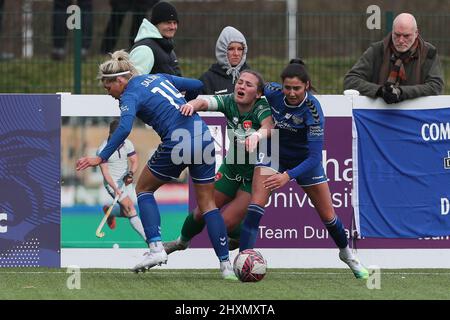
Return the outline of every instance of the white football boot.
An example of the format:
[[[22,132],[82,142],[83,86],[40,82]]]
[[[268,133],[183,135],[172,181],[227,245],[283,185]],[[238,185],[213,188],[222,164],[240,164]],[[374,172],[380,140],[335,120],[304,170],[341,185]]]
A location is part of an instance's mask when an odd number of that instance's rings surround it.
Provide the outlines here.
[[[238,280],[234,272],[233,267],[230,261],[228,260],[224,261],[221,261],[220,263],[220,267],[223,279],[227,280],[231,280],[234,281]]]
[[[339,258],[350,267],[354,275],[357,279],[368,279],[369,273],[367,269],[362,265],[358,258],[345,249],[341,249],[339,253]]]
[[[168,259],[167,253],[163,250],[159,251],[154,251],[150,249],[149,251],[144,254],[144,260],[136,265],[136,266],[131,270],[137,273],[142,272],[144,272],[149,269],[153,267],[158,265],[159,266],[162,264],[166,264]]]

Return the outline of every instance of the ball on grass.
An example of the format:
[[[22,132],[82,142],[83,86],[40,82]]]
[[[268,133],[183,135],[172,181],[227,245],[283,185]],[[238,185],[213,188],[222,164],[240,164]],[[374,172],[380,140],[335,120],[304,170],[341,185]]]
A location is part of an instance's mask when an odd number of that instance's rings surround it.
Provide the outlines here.
[[[114,249],[118,249],[119,248],[119,244],[115,243],[113,246]]]

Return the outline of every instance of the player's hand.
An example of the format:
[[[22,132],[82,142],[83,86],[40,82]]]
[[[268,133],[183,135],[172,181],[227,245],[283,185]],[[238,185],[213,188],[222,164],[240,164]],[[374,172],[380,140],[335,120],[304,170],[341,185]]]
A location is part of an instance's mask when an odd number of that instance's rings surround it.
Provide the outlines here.
[[[283,186],[291,179],[287,173],[288,172],[283,172],[285,173],[278,173],[273,175],[266,179],[263,183],[265,188],[268,189],[272,191],[282,187]]]
[[[96,156],[97,157],[83,157],[77,160],[76,165],[76,170],[78,171],[83,170],[89,167],[94,167],[98,165],[102,162],[102,159],[100,157]]]
[[[123,178],[123,180],[126,186],[127,186],[133,182],[133,174],[130,170]]]
[[[183,114],[185,116],[192,116],[194,112],[194,106],[192,104],[188,103],[182,105],[179,110],[180,110],[181,114]]]
[[[254,132],[254,133],[247,137],[246,136],[245,143],[246,151],[250,153],[254,151],[256,148],[260,139],[261,139],[262,134],[258,132]]]
[[[116,188],[114,189],[115,195],[116,198],[118,195],[119,199],[122,194],[122,191],[120,189]]]

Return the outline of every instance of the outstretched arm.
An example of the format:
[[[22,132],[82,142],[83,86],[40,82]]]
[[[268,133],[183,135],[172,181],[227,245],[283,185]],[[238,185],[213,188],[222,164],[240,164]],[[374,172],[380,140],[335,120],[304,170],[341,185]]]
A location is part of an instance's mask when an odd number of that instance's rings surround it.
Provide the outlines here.
[[[264,187],[270,190],[274,190],[280,188],[286,184],[290,180],[299,177],[307,172],[319,164],[321,160],[322,152],[323,141],[308,141],[309,153],[308,158],[292,169],[284,172],[273,175],[266,179],[264,182]]]
[[[194,99],[201,93],[203,87],[203,83],[200,80],[191,78],[180,77],[172,75],[166,74],[163,75],[181,92],[186,91],[185,98],[188,101]]]
[[[183,115],[188,116],[192,116],[194,112],[201,111],[207,111],[208,109],[208,102],[203,99],[199,98],[190,101],[180,107],[180,111]]]
[[[76,164],[76,171],[83,170],[89,167],[94,167],[105,161],[107,161],[109,158],[125,140],[127,138],[131,131],[136,112],[136,104],[135,99],[137,98],[130,94],[126,96],[123,95],[120,102],[120,106],[122,111],[118,128],[114,132],[106,145],[99,155],[95,157],[83,157],[78,160]]]

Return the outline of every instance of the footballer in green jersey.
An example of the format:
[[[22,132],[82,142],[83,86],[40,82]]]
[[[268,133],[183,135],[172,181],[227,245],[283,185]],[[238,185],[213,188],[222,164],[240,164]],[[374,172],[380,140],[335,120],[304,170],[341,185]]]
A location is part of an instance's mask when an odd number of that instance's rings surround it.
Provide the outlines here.
[[[200,97],[180,107],[180,112],[186,116],[190,116],[197,111],[214,111],[223,113],[227,121],[227,131],[230,142],[230,147],[225,158],[216,175],[215,190],[215,201],[218,208],[226,206],[221,212],[228,230],[229,238],[239,239],[239,225],[245,216],[246,210],[251,198],[251,185],[255,161],[252,160],[260,140],[268,138],[274,126],[270,108],[266,99],[262,96],[264,88],[264,81],[259,73],[252,70],[244,70],[240,75],[236,83],[234,93],[229,95]],[[188,215],[185,221],[179,238],[163,244],[167,253],[187,248],[191,239],[197,234],[201,232],[205,224],[197,207],[193,213]]]

